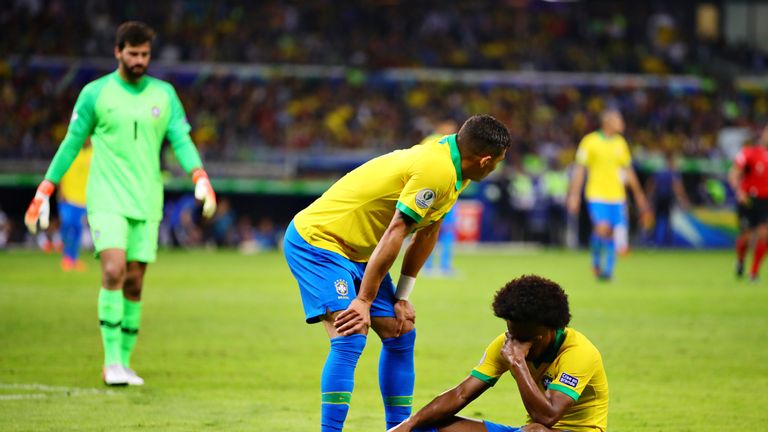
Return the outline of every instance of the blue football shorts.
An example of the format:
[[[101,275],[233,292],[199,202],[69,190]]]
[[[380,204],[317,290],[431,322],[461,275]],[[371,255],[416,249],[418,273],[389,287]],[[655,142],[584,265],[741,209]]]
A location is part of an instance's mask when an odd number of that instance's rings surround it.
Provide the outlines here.
[[[284,255],[291,271],[298,283],[307,323],[315,323],[320,321],[327,311],[332,312],[345,310],[356,296],[361,284],[367,263],[354,262],[337,253],[311,245],[302,238],[291,221],[286,231],[284,238]],[[371,306],[371,317],[394,317],[395,287],[389,274],[387,274],[380,285],[378,293]]]
[[[514,427],[495,423],[485,420],[483,422],[488,432],[520,432],[523,430],[519,427]]]
[[[618,203],[588,202],[588,209],[591,220],[594,225],[605,223],[609,224],[612,228],[623,223],[625,219],[624,214],[624,203]]]
[[[522,428],[498,424],[484,420],[483,422],[487,431],[488,432],[522,432]],[[438,428],[416,428],[413,432],[438,432]]]

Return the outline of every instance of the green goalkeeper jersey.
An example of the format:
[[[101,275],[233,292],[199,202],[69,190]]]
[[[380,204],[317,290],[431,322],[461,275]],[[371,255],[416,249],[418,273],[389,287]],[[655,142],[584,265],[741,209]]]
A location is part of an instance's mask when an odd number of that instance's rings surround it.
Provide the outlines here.
[[[189,135],[190,129],[183,107],[172,85],[159,79],[144,76],[136,83],[127,82],[115,71],[86,85],[77,99],[67,133],[44,178],[57,184],[74,160],[86,139],[90,136],[93,147],[93,154],[87,186],[87,208],[89,213],[100,212],[116,213],[137,220],[162,220],[163,192],[160,164],[160,153],[163,140],[167,136],[183,169],[188,173],[202,166],[199,155]]]

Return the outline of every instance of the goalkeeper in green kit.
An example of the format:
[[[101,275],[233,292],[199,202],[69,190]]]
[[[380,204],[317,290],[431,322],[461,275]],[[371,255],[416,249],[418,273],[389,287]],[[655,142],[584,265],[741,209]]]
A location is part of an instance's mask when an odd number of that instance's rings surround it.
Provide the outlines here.
[[[93,157],[87,185],[87,214],[96,252],[101,262],[102,284],[98,299],[98,314],[105,356],[103,378],[106,385],[142,385],[144,381],[130,367],[131,354],[137,340],[141,316],[141,296],[144,276],[148,263],[155,262],[159,224],[162,217],[163,197],[160,162],[162,140],[167,137],[183,169],[192,175],[195,186],[195,196],[203,202],[203,216],[210,217],[215,212],[216,198],[197,151],[189,135],[190,129],[182,104],[171,84],[145,75],[151,56],[151,45],[156,33],[144,23],[125,22],[117,29],[115,55],[118,62],[117,70],[86,85],[80,93],[74,108],[67,133],[25,215],[25,225],[34,233],[39,222],[41,228],[47,228],[50,208],[49,197],[89,136],[93,146]]]

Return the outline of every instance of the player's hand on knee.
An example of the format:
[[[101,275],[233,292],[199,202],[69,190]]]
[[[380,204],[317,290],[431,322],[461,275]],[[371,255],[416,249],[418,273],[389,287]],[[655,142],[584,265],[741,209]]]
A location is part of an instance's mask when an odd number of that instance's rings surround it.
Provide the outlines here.
[[[205,218],[210,218],[214,215],[217,206],[216,195],[212,187],[207,174],[203,169],[196,169],[193,174],[193,181],[195,185],[195,198],[203,202],[203,208],[202,213]]]
[[[336,318],[333,323],[340,335],[347,336],[358,333],[365,333],[371,324],[370,315],[370,310],[371,304],[356,297],[350,304],[347,309],[341,312]]]
[[[416,314],[413,305],[407,300],[398,300],[394,306],[395,316],[397,328],[396,337],[398,337],[403,334],[409,320],[413,324],[415,324]]]
[[[33,234],[37,232],[38,220],[40,226],[43,230],[47,229],[49,225],[50,207],[50,197],[55,189],[55,184],[45,179],[37,188],[36,193],[25,214],[24,221],[29,231]]]

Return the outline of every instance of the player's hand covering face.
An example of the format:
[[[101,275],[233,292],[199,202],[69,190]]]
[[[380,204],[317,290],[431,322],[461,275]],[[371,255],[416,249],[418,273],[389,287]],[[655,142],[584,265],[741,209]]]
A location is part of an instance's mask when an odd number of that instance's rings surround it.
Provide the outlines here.
[[[521,341],[515,338],[507,331],[505,343],[502,348],[502,354],[510,363],[519,362],[524,362],[530,351],[532,345],[532,341]]]

